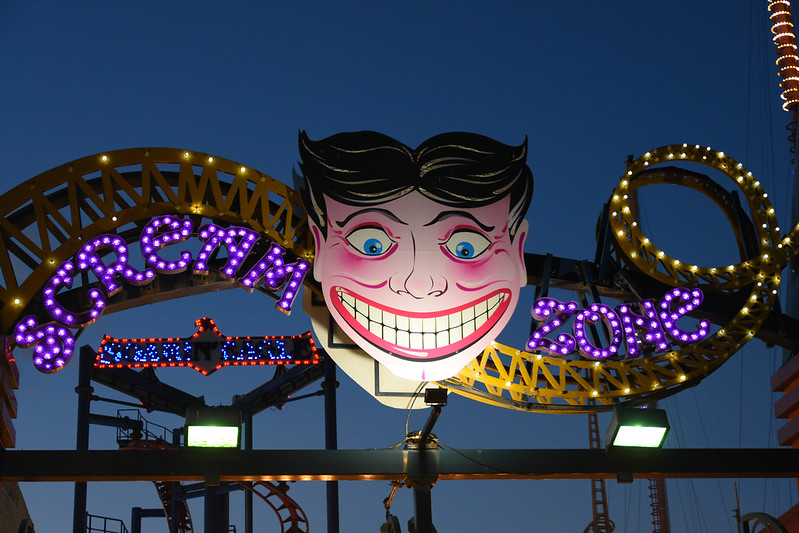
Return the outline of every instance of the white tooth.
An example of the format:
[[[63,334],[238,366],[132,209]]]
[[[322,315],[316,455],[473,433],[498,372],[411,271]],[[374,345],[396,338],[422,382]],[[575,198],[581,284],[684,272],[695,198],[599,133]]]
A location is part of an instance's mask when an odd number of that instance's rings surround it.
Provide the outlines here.
[[[408,348],[410,347],[410,334],[406,331],[397,331],[396,338],[396,344],[401,347]]]
[[[383,327],[383,339],[388,342],[394,344],[396,343],[396,330],[390,327]]]
[[[423,341],[424,349],[434,349],[436,346],[436,333],[423,333]]]
[[[472,321],[468,321],[463,324],[462,328],[463,332],[463,336],[466,337],[472,333],[473,333],[475,329],[474,323],[473,319]]]
[[[449,344],[449,335],[448,331],[444,330],[436,334],[436,347],[441,347],[445,346]]]
[[[447,316],[438,316],[440,317],[436,317],[436,331],[444,331],[448,329],[449,327],[449,321]]]
[[[475,308],[472,307],[465,309],[462,312],[462,319],[461,317],[462,322],[467,322],[472,319],[474,318],[474,309]]]
[[[388,327],[393,328],[396,326],[396,316],[395,314],[384,311],[383,314],[383,324]]]
[[[358,300],[356,303],[356,307],[357,311],[365,315],[365,316],[369,316],[369,305],[366,303],[362,301]]]
[[[499,299],[500,299],[499,295],[497,295],[490,298],[487,303],[488,309],[492,309],[499,303]]]
[[[370,322],[369,329],[371,333],[375,334],[376,336],[381,337],[382,335],[382,326],[379,322],[371,321]]]
[[[396,325],[397,329],[401,330],[410,331],[409,319],[407,316],[397,315],[396,320]]]
[[[487,314],[482,314],[475,318],[475,327],[478,328],[480,327],[487,322]]]
[[[363,327],[368,329],[369,325],[369,321],[367,317],[357,312],[356,317],[357,320]]]
[[[485,300],[483,301],[474,306],[475,316],[486,313],[488,308],[486,301]]]
[[[455,313],[451,314],[448,317],[449,323],[449,327],[451,328],[460,325],[462,321],[460,312]]]
[[[422,330],[423,332],[432,333],[436,331],[436,320],[434,317],[424,318]]]
[[[410,348],[415,349],[419,349],[417,350],[423,349],[423,337],[422,333],[410,333]]]
[[[370,306],[369,309],[369,316],[370,320],[380,322],[382,323],[382,313],[380,309],[372,306]]]
[[[462,328],[459,324],[459,326],[449,329],[449,335],[450,343],[454,343],[463,339]]]
[[[410,328],[409,328],[412,333],[417,332],[421,333],[423,331],[422,328],[422,319],[418,318],[411,317],[410,320]]]
[[[351,295],[344,293],[341,297],[343,302],[347,304],[354,309],[356,300]]]

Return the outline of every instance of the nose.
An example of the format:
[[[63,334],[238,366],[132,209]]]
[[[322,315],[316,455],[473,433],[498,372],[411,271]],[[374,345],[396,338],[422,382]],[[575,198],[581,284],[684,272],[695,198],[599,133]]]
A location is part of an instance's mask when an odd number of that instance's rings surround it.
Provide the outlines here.
[[[394,273],[389,279],[389,287],[398,294],[406,294],[418,299],[433,296],[440,296],[446,291],[447,281],[442,270],[442,258],[432,253],[423,253],[415,252],[408,255],[406,263],[407,267]]]

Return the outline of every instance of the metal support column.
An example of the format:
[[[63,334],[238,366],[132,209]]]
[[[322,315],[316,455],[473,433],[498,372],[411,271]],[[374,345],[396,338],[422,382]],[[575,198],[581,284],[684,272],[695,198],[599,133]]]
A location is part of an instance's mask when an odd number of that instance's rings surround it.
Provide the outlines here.
[[[89,422],[91,397],[94,390],[91,386],[90,369],[96,353],[88,346],[82,346],[79,355],[79,370],[78,385],[75,389],[78,395],[76,451],[87,451],[89,447]],[[86,527],[87,495],[87,482],[76,482],[74,489],[73,524],[73,533],[85,533]]]
[[[229,494],[220,490],[220,485],[206,485],[204,489],[204,533],[227,533],[229,524]]]
[[[244,499],[244,509],[245,513],[244,520],[244,533],[253,533],[253,494],[250,490],[245,490]],[[244,450],[253,450],[253,435],[252,414],[248,412],[243,416],[244,434]],[[252,486],[252,482],[247,482],[247,486]]]
[[[325,445],[327,450],[337,450],[336,389],[338,385],[336,379],[336,369],[335,364],[329,354],[324,354],[324,380],[323,384],[324,396],[325,430]],[[326,481],[327,516],[327,533],[339,533],[339,494],[337,481]]]
[[[427,449],[427,445],[431,435],[432,429],[440,415],[442,407],[441,405],[434,405],[424,427],[419,436],[417,452],[418,458],[418,469],[409,479],[412,485],[414,502],[414,519],[415,533],[434,533],[435,529],[433,525],[431,491],[437,478],[437,472],[431,456]]]
[[[141,533],[142,518],[141,514],[142,508],[140,507],[132,507],[131,512],[131,533]]]
[[[413,487],[414,511],[414,515],[415,533],[434,533],[432,518],[432,505],[431,496],[432,484],[428,483],[415,483]]]
[[[169,533],[179,533],[181,501],[183,498],[182,490],[183,490],[180,482],[172,482],[171,487],[171,502],[169,520]],[[183,432],[182,428],[174,428],[172,435],[173,441],[172,443],[176,448],[181,446],[181,436]]]

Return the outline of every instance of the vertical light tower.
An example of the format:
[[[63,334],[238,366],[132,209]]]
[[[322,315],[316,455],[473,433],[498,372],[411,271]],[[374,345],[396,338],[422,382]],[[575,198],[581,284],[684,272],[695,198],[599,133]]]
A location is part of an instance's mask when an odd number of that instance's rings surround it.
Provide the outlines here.
[[[791,113],[793,138],[793,170],[791,224],[799,219],[799,156],[799,135],[797,135],[797,104],[799,104],[799,62],[791,6],[789,0],[771,0],[768,5],[772,25],[773,41],[776,47],[778,72],[782,91],[783,109]],[[775,417],[780,418],[788,418],[788,423],[778,430],[778,441],[780,445],[799,448],[799,417],[792,407],[799,398],[799,358],[796,353],[786,350],[782,367],[771,377],[772,391],[785,393],[775,404]],[[790,262],[787,278],[787,294],[785,306],[787,314],[796,317],[799,313],[799,261],[795,258]],[[778,518],[790,531],[799,526],[799,505],[797,505]]]
[[[789,0],[771,0],[769,4],[770,20],[772,24],[771,30],[778,57],[776,61],[780,78],[781,97],[784,101],[782,108],[792,115],[791,130],[793,134],[792,140],[793,164],[792,202],[791,221],[799,220],[799,158],[796,157],[799,152],[799,135],[797,135],[797,103],[799,103],[799,58],[797,50],[791,6]],[[796,316],[799,309],[799,259],[795,258],[791,261],[787,279],[786,313],[790,316]],[[786,349],[784,357],[785,364],[794,354]]]
[[[795,42],[794,27],[792,18],[790,2],[786,0],[774,0],[769,2],[770,19],[772,23],[771,31],[774,35],[773,39],[778,57],[776,63],[779,68],[778,74],[781,78],[780,86],[782,89],[783,109],[793,113],[794,122],[796,118],[796,105],[799,101],[799,57],[797,57],[797,46]]]
[[[776,48],[778,72],[780,79],[781,97],[784,101],[782,106],[784,110],[792,114],[792,151],[794,155],[794,166],[792,190],[792,204],[791,221],[799,220],[799,158],[796,157],[799,152],[799,137],[796,133],[797,115],[797,105],[799,101],[799,58],[797,50],[791,6],[789,0],[770,0],[768,6],[772,27],[773,41]],[[786,312],[791,316],[797,316],[799,308],[799,261],[795,258],[791,261],[787,279]],[[784,362],[788,361],[794,354],[785,352]]]

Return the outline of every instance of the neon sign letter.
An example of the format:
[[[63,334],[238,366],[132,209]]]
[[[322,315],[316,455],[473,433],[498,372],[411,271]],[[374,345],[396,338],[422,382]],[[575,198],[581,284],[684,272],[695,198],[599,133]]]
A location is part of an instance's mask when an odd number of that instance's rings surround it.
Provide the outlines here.
[[[601,360],[620,355],[622,346],[626,344],[626,359],[641,355],[641,343],[653,345],[656,351],[666,351],[672,347],[666,340],[667,335],[677,342],[682,344],[697,342],[709,335],[710,322],[703,319],[698,322],[696,331],[688,332],[678,326],[677,321],[698,307],[703,300],[702,290],[679,287],[671,290],[656,305],[654,300],[643,300],[638,305],[641,315],[632,310],[632,304],[621,304],[614,309],[605,304],[595,303],[577,313],[577,302],[571,301],[567,303],[548,297],[538,299],[530,312],[535,320],[546,321],[537,327],[529,339],[526,347],[531,350],[537,349],[558,357],[565,357],[574,353],[576,347],[578,352],[584,359]],[[611,336],[608,347],[604,348],[594,345],[587,336],[585,328],[601,321]],[[561,326],[574,315],[572,327],[573,335],[561,332],[554,341],[546,336]]]

